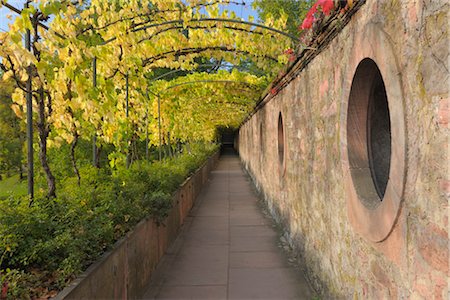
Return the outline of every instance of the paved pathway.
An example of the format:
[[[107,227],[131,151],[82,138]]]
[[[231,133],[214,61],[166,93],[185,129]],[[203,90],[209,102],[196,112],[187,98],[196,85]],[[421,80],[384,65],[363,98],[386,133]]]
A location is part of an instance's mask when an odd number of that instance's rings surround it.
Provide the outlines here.
[[[259,206],[257,197],[252,189],[251,184],[241,169],[238,157],[233,153],[227,153],[221,156],[217,169],[211,173],[211,180],[200,195],[195,206],[184,224],[180,235],[159,264],[148,290],[145,295],[144,299],[313,299],[312,294],[303,276],[289,265],[286,258],[278,246],[278,236],[272,225],[272,221],[263,215]]]

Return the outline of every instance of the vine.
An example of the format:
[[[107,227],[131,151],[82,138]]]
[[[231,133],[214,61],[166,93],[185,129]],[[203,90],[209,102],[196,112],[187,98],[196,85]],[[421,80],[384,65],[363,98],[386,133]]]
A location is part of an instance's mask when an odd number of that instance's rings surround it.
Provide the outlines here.
[[[0,34],[0,56],[5,58],[0,65],[5,72],[5,78],[13,77],[19,86],[12,96],[17,109],[26,110],[24,96],[25,82],[28,78],[27,68],[31,68],[34,105],[37,109],[37,119],[41,163],[47,175],[49,197],[55,197],[55,185],[47,159],[47,147],[58,147],[66,143],[72,145],[71,158],[75,174],[79,174],[76,166],[75,149],[79,139],[90,140],[94,135],[99,148],[104,144],[112,144],[128,166],[135,158],[133,147],[137,141],[146,139],[149,131],[149,146],[159,145],[158,130],[158,116],[161,120],[162,132],[166,133],[165,143],[186,142],[193,140],[214,140],[217,126],[237,126],[253,107],[267,84],[290,57],[284,51],[293,47],[293,39],[278,33],[285,26],[286,18],[270,19],[263,25],[255,27],[251,21],[240,20],[234,13],[219,8],[230,1],[199,0],[195,1],[150,1],[108,2],[97,0],[86,2],[47,0],[23,10],[8,32]],[[217,68],[211,72],[196,71],[202,62],[220,61],[224,65],[237,66],[248,60],[265,73],[258,77],[240,69]],[[160,69],[183,70],[184,75],[171,80],[152,81]],[[22,44],[22,37],[28,29],[33,32],[32,51],[27,51]],[[161,117],[156,109],[157,101],[146,96],[148,90],[160,96]],[[96,85],[92,83],[94,58],[96,62]],[[41,24],[50,19],[48,30]],[[198,83],[181,85],[192,80]]]

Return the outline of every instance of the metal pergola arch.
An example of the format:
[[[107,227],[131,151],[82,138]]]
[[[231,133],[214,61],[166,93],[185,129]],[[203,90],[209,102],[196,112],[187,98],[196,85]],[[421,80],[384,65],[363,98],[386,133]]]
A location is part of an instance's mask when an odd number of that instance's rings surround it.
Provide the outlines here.
[[[27,137],[28,183],[28,193],[31,200],[34,198],[34,177],[33,154],[33,133],[32,122],[33,118],[32,105],[32,95],[31,76],[29,76],[26,85],[27,129]],[[277,33],[296,41],[300,40],[297,37],[272,27],[252,22],[240,20],[223,18],[201,18],[199,19],[192,19],[191,22],[213,22],[234,23],[247,25],[259,28]],[[184,28],[184,21],[180,19],[181,20],[174,20],[161,23],[153,24],[148,25],[132,29],[132,32],[136,32],[148,29],[149,28],[173,24],[180,24]],[[93,71],[93,86],[97,87],[97,62],[95,56],[92,63]],[[27,28],[25,38],[25,48],[29,51],[31,51],[31,32]],[[21,14],[23,11],[7,3],[3,0],[0,0],[0,4],[4,6],[17,14]],[[96,142],[96,137],[94,134],[93,141],[93,160],[95,164],[97,159]],[[50,30],[49,26],[37,21],[37,25],[46,30]],[[128,90],[128,75],[126,75],[126,98],[127,104],[129,95]],[[101,45],[106,45],[118,38],[114,37],[102,43]],[[236,52],[239,49],[216,49],[220,51]],[[65,39],[63,35],[57,32],[54,32],[57,37]],[[160,158],[161,160],[161,132],[160,134]],[[25,8],[28,8],[30,1],[25,2]],[[227,27],[229,29],[239,30],[239,28]],[[31,66],[28,69],[29,75],[31,72]],[[250,30],[249,33],[258,33]],[[128,114],[128,103],[126,113]],[[224,83],[230,81],[220,81]],[[275,60],[274,58],[269,57],[270,59]],[[159,128],[161,125],[159,122]],[[251,54],[247,52],[246,54]]]
[[[192,81],[180,83],[178,84],[172,85],[163,90],[158,93],[156,91],[156,93],[150,90],[147,90],[147,95],[150,94],[154,95],[157,99],[158,111],[158,124],[159,146],[159,160],[163,159],[162,158],[162,154],[161,150],[162,144],[162,139],[161,116],[161,110],[160,112],[161,104],[161,93],[163,93],[168,90],[184,85],[194,84],[199,83],[220,83],[224,84],[235,83],[246,85],[248,88],[252,85],[244,81],[224,80],[195,80],[197,81]],[[146,152],[148,148],[148,135],[147,133],[146,142]],[[148,153],[145,154],[148,155]],[[148,119],[148,114],[147,117]]]

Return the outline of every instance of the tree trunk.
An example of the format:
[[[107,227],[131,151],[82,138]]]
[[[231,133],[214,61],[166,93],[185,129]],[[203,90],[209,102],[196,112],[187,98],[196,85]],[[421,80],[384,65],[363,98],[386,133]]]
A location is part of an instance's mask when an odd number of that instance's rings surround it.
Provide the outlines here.
[[[132,142],[131,140],[128,144],[126,158],[126,166],[127,170],[129,168],[131,164],[132,150]]]
[[[47,119],[52,113],[52,104],[50,95],[46,94],[43,86],[44,84],[44,79],[38,76],[34,66],[34,78],[39,78],[42,85],[37,89],[37,93],[33,95],[37,103],[38,111],[37,129],[39,137],[38,141],[39,145],[39,157],[41,164],[46,176],[48,189],[47,194],[47,198],[56,198],[56,187],[55,178],[52,173],[48,162],[47,151],[47,141],[50,131],[50,126]],[[37,11],[31,19],[33,27],[33,39],[31,43],[33,54],[39,63],[41,60],[40,52],[36,45],[40,38],[38,30],[38,24],[42,16]],[[31,199],[30,206],[34,203]],[[46,96],[47,98],[47,104],[46,101]]]
[[[191,149],[190,144],[188,141],[186,144],[186,148],[189,154],[191,154]]]
[[[24,177],[23,173],[24,169],[23,171],[23,165],[21,164],[19,168],[19,177],[20,181],[23,181]]]
[[[139,157],[138,144],[138,138],[137,134],[135,134],[133,135],[132,144],[131,161],[132,164],[135,161],[139,160],[140,156]],[[136,128],[135,133],[137,130]]]
[[[100,145],[96,147],[96,155],[95,166],[96,168],[100,168],[100,157],[102,150],[102,145]]]
[[[47,151],[47,139],[51,130],[47,121],[45,109],[46,109],[45,100],[45,96],[43,88],[39,88],[37,97],[38,109],[38,114],[37,127],[39,138],[39,155],[40,161],[46,176],[48,189],[47,194],[48,198],[56,198],[56,189],[55,178],[52,173],[48,162]],[[50,99],[48,99],[47,109],[49,115],[51,112],[51,106]]]
[[[173,153],[172,149],[173,150],[172,148],[170,136],[170,130],[168,133],[168,145],[169,153],[170,157],[173,157]]]
[[[20,181],[24,180],[24,166],[22,162],[23,160],[23,151],[20,151],[20,156],[19,173],[19,177]],[[18,128],[19,132],[20,132],[18,136],[19,137],[19,141],[20,145],[24,145],[26,141],[26,134],[25,136],[24,132],[20,131],[20,128]]]
[[[164,159],[167,158],[168,154],[167,156],[167,145],[165,139],[165,138],[163,135],[162,146],[163,151],[164,157],[163,155]]]
[[[178,155],[180,155],[182,151],[182,143],[180,139],[178,139],[177,142],[177,151]]]
[[[81,183],[81,179],[79,171],[76,163],[75,150],[76,147],[78,142],[79,136],[78,134],[75,129],[75,131],[73,134],[74,139],[71,145],[70,152],[71,159],[73,170],[77,177],[77,181],[79,187]]]

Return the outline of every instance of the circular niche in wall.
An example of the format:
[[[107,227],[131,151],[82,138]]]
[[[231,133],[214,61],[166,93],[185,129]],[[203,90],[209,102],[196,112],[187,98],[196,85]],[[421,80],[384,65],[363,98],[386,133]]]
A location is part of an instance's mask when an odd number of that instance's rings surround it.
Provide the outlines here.
[[[365,58],[358,66],[355,73],[352,84],[349,98],[347,120],[347,131],[348,153],[351,174],[354,185],[360,201],[369,209],[375,209],[380,203],[384,197],[389,179],[389,174],[391,162],[391,124],[389,110],[388,99],[384,82],[379,69],[375,62],[369,58]]]
[[[284,133],[283,120],[281,112],[279,113],[278,124],[278,154],[280,165],[282,166],[284,162],[284,147],[285,149],[284,140]]]
[[[344,94],[344,108],[342,116],[342,159],[344,170],[344,180],[348,193],[347,197],[349,218],[350,222],[356,230],[371,241],[380,242],[388,237],[397,219],[403,195],[405,172],[405,161],[406,153],[403,102],[399,73],[395,69],[395,64],[390,63],[389,57],[382,57],[381,63],[377,64],[374,58],[367,56],[352,62],[354,72]]]
[[[259,132],[260,148],[260,154],[261,156],[264,155],[264,135],[263,128],[263,124],[261,121],[259,128]]]

